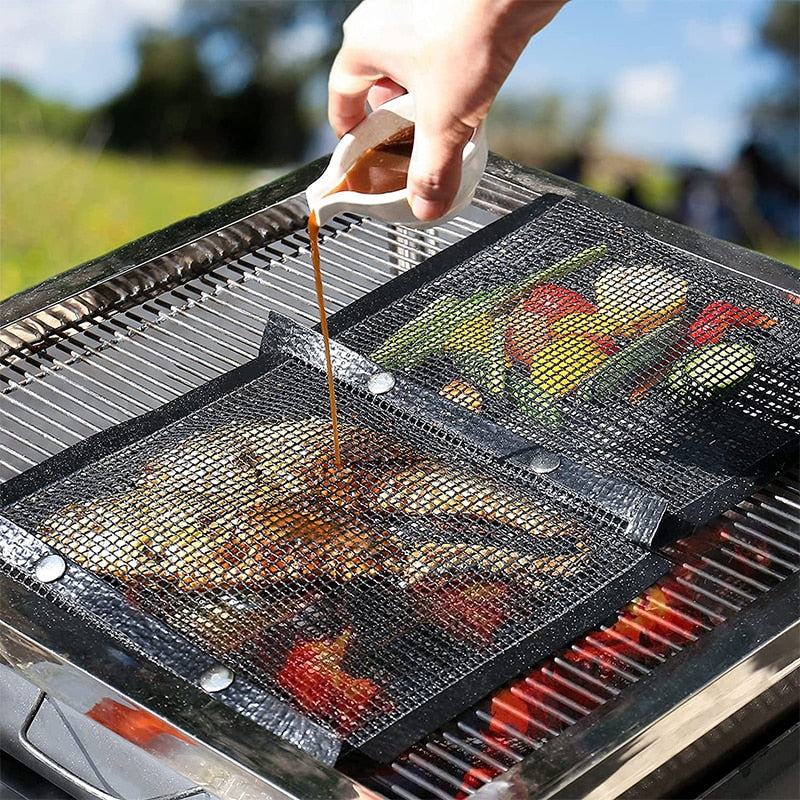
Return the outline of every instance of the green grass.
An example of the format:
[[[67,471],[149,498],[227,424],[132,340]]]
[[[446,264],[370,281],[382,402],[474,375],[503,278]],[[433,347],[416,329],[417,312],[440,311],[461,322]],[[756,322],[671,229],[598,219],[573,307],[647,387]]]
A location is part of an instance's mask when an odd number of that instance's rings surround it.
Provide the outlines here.
[[[795,268],[800,269],[800,247],[796,244],[787,244],[779,245],[773,248],[767,248],[765,251],[766,254]]]
[[[0,299],[5,297],[171,223],[213,207],[265,181],[253,169],[168,160],[154,160],[93,151],[43,139],[3,136],[0,141]]]
[[[269,179],[249,168],[202,164],[190,161],[146,159],[89,150],[45,139],[7,135],[0,137],[0,299],[183,218],[214,207]],[[674,188],[666,172],[655,170],[644,188],[656,208],[667,205]],[[800,268],[800,252],[796,246],[785,245],[768,254]]]

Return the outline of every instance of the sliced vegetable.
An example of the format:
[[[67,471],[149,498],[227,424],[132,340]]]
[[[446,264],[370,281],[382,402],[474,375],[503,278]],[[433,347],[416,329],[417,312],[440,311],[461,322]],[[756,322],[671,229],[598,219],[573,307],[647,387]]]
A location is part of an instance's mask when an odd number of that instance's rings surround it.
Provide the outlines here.
[[[619,324],[605,316],[595,311],[589,312],[578,312],[567,314],[553,323],[550,328],[551,333],[556,337],[572,335],[579,335],[590,339],[596,344],[608,355],[616,353],[619,349],[616,339],[619,329]]]
[[[633,405],[637,405],[644,400],[648,393],[668,375],[673,367],[681,358],[690,346],[689,339],[683,335],[672,348],[667,349],[662,357],[653,364],[643,379],[631,391],[627,401]]]
[[[474,353],[455,353],[450,356],[454,369],[470,383],[484,391],[494,394],[502,392],[505,379],[503,362],[499,366],[493,363],[485,356]]]
[[[548,323],[552,324],[566,315],[578,313],[592,313],[597,310],[595,305],[578,292],[550,283],[538,283],[522,302],[522,307],[527,311],[540,315],[546,319]]]
[[[462,301],[451,295],[444,295],[431,303],[416,317],[405,324],[379,347],[370,357],[375,362],[387,368],[396,368],[414,362],[415,358],[414,354],[417,350],[424,349],[424,342],[429,332],[446,327],[452,314]]]
[[[439,391],[439,395],[456,403],[469,410],[479,413],[482,409],[483,399],[478,389],[466,380],[456,379],[447,384]]]
[[[598,311],[604,316],[618,323],[619,334],[625,336],[636,336],[651,330],[667,320],[681,313],[685,305],[687,296],[687,282],[665,270],[652,265],[642,266],[617,265],[603,272],[595,283]]]
[[[699,346],[719,342],[729,328],[759,328],[763,330],[767,330],[776,324],[776,320],[761,312],[747,307],[739,307],[724,301],[714,301],[707,305],[689,327],[688,336],[695,345]]]
[[[370,357],[375,361],[388,368],[411,368],[424,361],[427,357],[444,351],[448,341],[455,340],[457,331],[461,330],[461,336],[465,338],[465,332],[474,325],[476,319],[485,315],[487,310],[496,306],[504,291],[503,287],[495,290],[478,292],[464,299],[451,298],[448,303],[440,305],[422,320],[422,316],[431,306],[404,328],[413,326],[414,340],[409,342],[408,334],[402,342],[400,336],[402,329],[391,338],[392,346],[390,357],[386,359],[383,346]]]
[[[512,400],[518,409],[549,429],[557,429],[562,424],[562,415],[551,396],[540,389],[526,377],[518,374],[509,369],[506,374],[506,386]]]
[[[673,367],[668,376],[667,383],[673,391],[685,397],[697,396],[706,397],[719,394],[735,385],[747,377],[755,365],[755,355],[750,347],[738,343],[715,343],[705,345],[689,352]]]
[[[529,378],[538,388],[555,397],[561,397],[576,387],[583,377],[601,365],[608,356],[594,341],[582,336],[565,336],[553,341],[536,353],[534,359],[531,363]]]
[[[484,348],[481,353],[464,351],[451,353],[451,360],[455,369],[465,378],[480,389],[491,394],[500,394],[504,391],[506,364],[506,358],[504,350],[504,332],[508,324],[506,317],[499,317],[492,321],[492,326],[488,336],[484,341]]]
[[[517,361],[528,366],[534,358],[535,353],[551,341],[552,335],[547,319],[542,315],[525,309],[522,304],[518,304],[509,316],[507,328],[504,335],[504,348],[506,356],[513,361]]]
[[[666,351],[680,339],[682,328],[680,320],[673,319],[638,338],[622,350],[609,358],[596,372],[586,379],[578,389],[576,397],[580,401],[611,396],[636,379],[641,379],[642,375],[662,358]]]
[[[510,588],[502,582],[481,580],[461,581],[444,581],[414,587],[418,607],[423,618],[438,625],[455,638],[484,646],[491,643],[496,632],[509,618],[508,600],[510,595]]]
[[[290,651],[283,667],[276,677],[278,684],[293,697],[304,710],[318,715],[328,720],[342,736],[347,736],[356,729],[368,707],[381,697],[381,689],[369,679],[354,677],[341,666],[350,643],[351,631],[348,627],[338,638],[307,641],[298,641]]]
[[[564,258],[547,268],[531,275],[516,284],[519,293],[537,284],[547,282],[552,282],[576,270],[591,265],[606,255],[608,251],[607,245],[600,244]]]
[[[493,323],[493,317],[487,313],[482,313],[468,319],[455,328],[448,337],[444,345],[445,350],[477,353],[482,355],[489,346]]]
[[[606,245],[600,245],[563,259],[550,267],[528,276],[512,284],[491,290],[482,290],[464,299],[459,299],[451,295],[445,295],[429,305],[415,318],[404,325],[371,355],[372,360],[387,368],[409,368],[415,366],[434,353],[442,352],[454,333],[480,315],[489,314],[494,317],[504,313],[510,301],[514,301],[524,292],[542,281],[550,281],[580,267],[593,263],[607,252]]]

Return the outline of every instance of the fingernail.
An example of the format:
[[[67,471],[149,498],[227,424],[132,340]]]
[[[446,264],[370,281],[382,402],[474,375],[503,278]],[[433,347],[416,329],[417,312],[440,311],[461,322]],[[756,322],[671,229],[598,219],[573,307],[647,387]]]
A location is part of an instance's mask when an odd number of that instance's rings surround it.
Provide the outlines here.
[[[444,204],[438,201],[431,201],[418,196],[411,197],[411,208],[413,213],[416,218],[422,221],[432,221],[444,215],[446,208]]]

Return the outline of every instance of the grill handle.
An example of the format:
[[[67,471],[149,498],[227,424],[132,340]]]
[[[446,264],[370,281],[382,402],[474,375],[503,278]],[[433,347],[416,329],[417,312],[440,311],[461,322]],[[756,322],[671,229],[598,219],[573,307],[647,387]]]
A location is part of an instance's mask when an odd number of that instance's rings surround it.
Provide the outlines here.
[[[89,782],[51,757],[33,742],[30,737],[30,730],[41,709],[48,697],[47,692],[41,691],[32,706],[22,723],[18,735],[19,743],[35,762],[45,767],[60,778],[72,791],[79,790],[80,796],[91,800],[120,800],[120,795],[105,790]],[[200,787],[191,787],[158,799],[160,800],[187,800],[191,798],[209,797],[208,793]],[[102,778],[98,772],[98,777]]]

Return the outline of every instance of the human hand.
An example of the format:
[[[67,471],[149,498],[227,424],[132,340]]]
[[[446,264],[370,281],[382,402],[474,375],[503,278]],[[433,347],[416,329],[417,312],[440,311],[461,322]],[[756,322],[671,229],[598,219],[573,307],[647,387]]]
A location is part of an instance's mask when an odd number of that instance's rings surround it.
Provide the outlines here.
[[[477,126],[485,119],[498,92],[531,37],[548,23],[567,0],[363,0],[344,23],[344,41],[331,70],[329,82],[329,120],[340,138],[366,117],[366,102],[374,108],[405,92],[414,93],[416,108],[415,138],[408,177],[409,202],[416,218],[428,222],[446,214],[460,185],[462,151]]]

